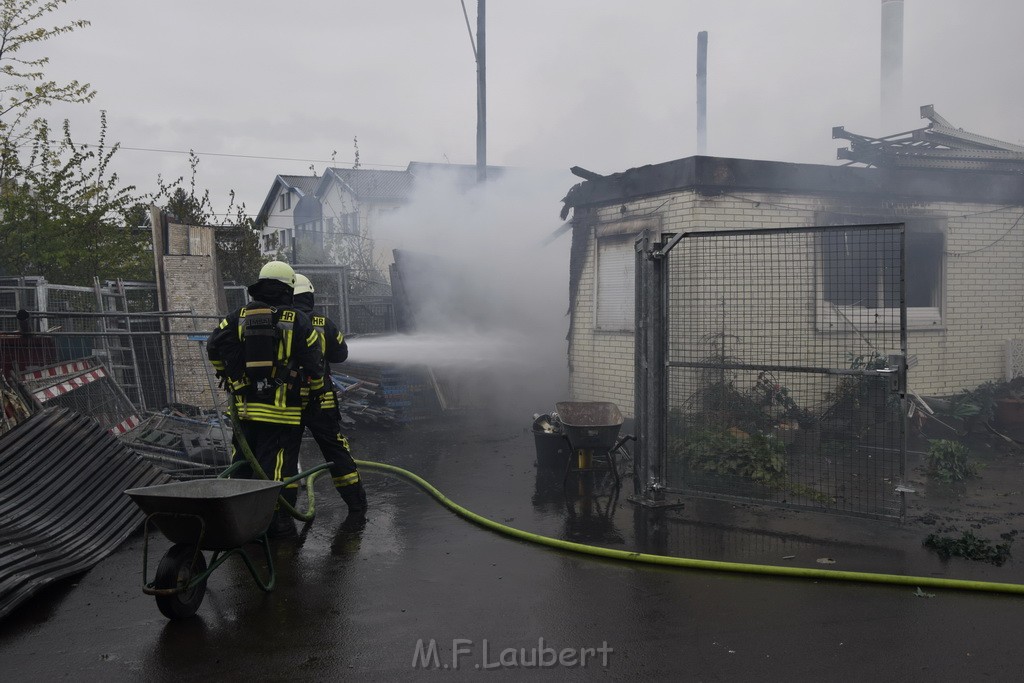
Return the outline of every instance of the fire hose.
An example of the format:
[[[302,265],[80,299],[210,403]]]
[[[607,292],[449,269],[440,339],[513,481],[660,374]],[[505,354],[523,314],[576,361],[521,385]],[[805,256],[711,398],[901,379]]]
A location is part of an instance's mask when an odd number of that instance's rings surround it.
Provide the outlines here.
[[[245,462],[249,465],[256,476],[265,480],[270,479],[254,455],[242,431],[235,401],[229,401],[229,411],[234,435],[244,457],[244,461],[240,460],[232,464],[221,476],[225,476]],[[314,482],[326,470],[322,468],[313,471],[306,478],[306,491],[308,506],[305,513],[299,511],[282,496],[278,500],[280,507],[292,517],[303,522],[311,522],[315,516]]]
[[[697,559],[612,549],[549,537],[508,526],[474,513],[451,500],[435,487],[414,473],[393,465],[371,461],[355,460],[357,466],[398,476],[414,483],[447,508],[459,516],[482,527],[517,539],[566,551],[617,560],[680,568],[813,579],[872,583],[963,590],[1018,594],[1024,594],[1024,585],[1019,584],[866,572],[778,566]]]

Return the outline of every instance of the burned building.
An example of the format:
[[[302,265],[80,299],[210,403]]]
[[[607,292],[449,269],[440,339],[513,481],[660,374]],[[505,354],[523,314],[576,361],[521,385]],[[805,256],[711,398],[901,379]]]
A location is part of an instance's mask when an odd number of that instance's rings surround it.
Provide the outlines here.
[[[909,389],[921,395],[946,395],[1015,373],[1016,341],[1024,336],[1024,270],[1019,266],[1024,249],[1024,149],[953,128],[929,106],[921,111],[932,123],[921,130],[877,140],[835,129],[834,136],[852,141],[850,150],[840,150],[839,157],[870,167],[832,166],[696,156],[603,176],[574,168],[585,181],[572,188],[564,199],[564,216],[573,211],[573,241],[570,280],[570,384],[573,398],[614,401],[629,412],[634,404],[636,237],[646,234],[654,244],[695,232],[803,228],[815,226],[900,224],[905,241],[899,271],[847,232],[825,233],[785,253],[747,254],[742,284],[733,283],[730,298],[774,286],[780,270],[787,272],[787,297],[798,322],[761,319],[758,326],[790,325],[801,330],[793,345],[834,344],[834,339],[863,337],[883,319],[899,322],[901,303],[905,303],[904,335],[910,364]],[[718,330],[730,343],[729,353],[743,356],[745,347],[757,344],[761,329]],[[842,260],[826,262],[825,250],[838,248]],[[863,281],[852,287],[839,281],[854,275]],[[674,271],[672,285],[677,287],[682,275]],[[881,356],[894,349],[872,349]],[[665,343],[674,344],[670,330]]]

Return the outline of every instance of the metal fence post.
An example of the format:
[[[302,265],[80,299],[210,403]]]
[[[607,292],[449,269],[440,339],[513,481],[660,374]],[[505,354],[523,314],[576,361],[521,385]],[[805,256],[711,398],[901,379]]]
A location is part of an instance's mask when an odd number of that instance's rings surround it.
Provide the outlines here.
[[[636,329],[635,344],[635,406],[637,441],[637,456],[634,460],[634,501],[644,505],[660,505],[664,503],[664,476],[663,467],[665,447],[664,415],[665,397],[664,300],[665,296],[664,259],[653,255],[650,231],[644,231],[636,241],[635,290]]]
[[[343,332],[347,332],[351,329],[350,320],[350,312],[348,290],[349,292],[349,267],[343,267],[339,272],[339,280],[338,284],[339,290],[339,306],[341,314],[339,323]]]

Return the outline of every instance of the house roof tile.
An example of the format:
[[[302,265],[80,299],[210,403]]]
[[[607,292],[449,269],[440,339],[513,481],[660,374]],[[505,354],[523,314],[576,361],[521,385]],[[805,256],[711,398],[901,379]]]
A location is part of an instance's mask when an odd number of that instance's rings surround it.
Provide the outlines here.
[[[328,168],[325,175],[332,174],[347,185],[359,199],[406,199],[412,194],[413,176],[406,170],[399,171],[387,170],[336,168]]]

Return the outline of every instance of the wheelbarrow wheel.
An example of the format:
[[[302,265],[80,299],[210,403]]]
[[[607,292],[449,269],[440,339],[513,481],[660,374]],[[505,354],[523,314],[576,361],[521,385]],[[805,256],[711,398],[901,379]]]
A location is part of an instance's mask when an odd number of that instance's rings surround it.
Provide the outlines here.
[[[203,573],[207,567],[203,552],[198,552],[195,545],[178,543],[172,546],[159,562],[153,587],[160,589],[177,588],[187,585],[194,577]],[[194,615],[204,598],[206,587],[206,579],[191,588],[171,595],[155,595],[158,608],[163,615],[170,619],[181,619]]]

